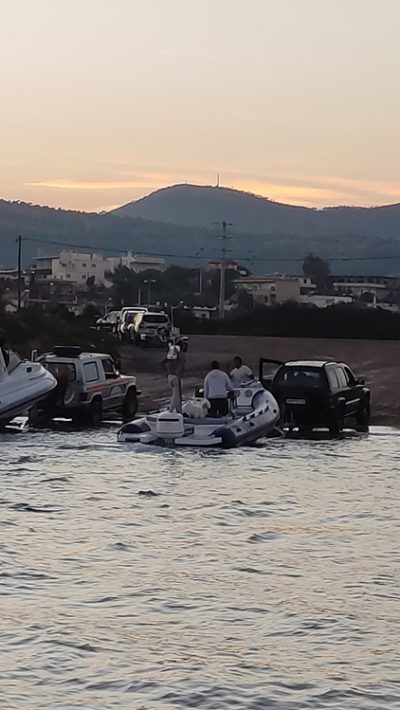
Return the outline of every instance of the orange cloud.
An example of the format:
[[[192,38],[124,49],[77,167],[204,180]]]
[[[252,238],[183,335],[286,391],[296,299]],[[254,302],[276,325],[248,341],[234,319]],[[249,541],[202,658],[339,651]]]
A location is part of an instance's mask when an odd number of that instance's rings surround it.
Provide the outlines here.
[[[27,186],[51,189],[74,190],[107,190],[130,189],[140,189],[155,188],[159,186],[158,180],[151,184],[143,184],[143,181],[87,181],[63,179],[46,181],[25,183]]]
[[[301,206],[320,208],[339,204],[377,205],[400,200],[400,185],[385,181],[369,180],[336,176],[318,175],[271,175],[267,176],[246,174],[242,174],[234,170],[226,170],[221,173],[221,185],[258,194],[275,201]],[[188,170],[185,174],[171,171],[135,172],[127,170],[108,180],[61,178],[24,183],[31,188],[53,191],[104,193],[109,192],[114,194],[106,200],[115,204],[120,197],[121,204],[128,199],[138,198],[152,191],[173,184],[188,182],[196,184],[212,184],[206,174],[192,173]],[[103,204],[103,198],[99,198],[97,204]],[[130,189],[133,194],[129,197]]]

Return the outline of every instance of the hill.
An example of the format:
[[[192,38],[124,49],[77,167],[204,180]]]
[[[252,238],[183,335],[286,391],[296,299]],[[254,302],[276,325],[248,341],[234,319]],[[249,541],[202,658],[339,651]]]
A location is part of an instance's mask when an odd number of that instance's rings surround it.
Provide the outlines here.
[[[166,255],[167,262],[193,266],[205,265],[208,259],[219,257],[221,247],[216,222],[226,219],[233,223],[229,256],[243,263],[255,274],[277,272],[295,273],[301,270],[302,258],[311,251],[329,259],[355,256],[365,258],[400,254],[400,205],[375,208],[334,208],[318,210],[281,204],[234,190],[180,185],[158,191],[140,200],[107,214],[88,213],[37,206],[21,202],[0,201],[0,264],[5,268],[16,267],[16,236],[23,234],[23,264],[28,265],[35,256],[57,253],[67,244],[106,252],[130,250],[139,253]],[[400,273],[400,259],[390,260],[336,262],[331,267],[338,273]]]
[[[113,251],[131,250],[138,253],[170,252],[174,254],[181,254],[183,244],[192,243],[200,248],[207,237],[198,229],[190,229],[163,224],[158,224],[140,219],[121,218],[108,214],[89,213],[38,206],[22,202],[10,202],[0,199],[0,265],[4,268],[14,268],[16,263],[16,239],[19,233],[23,235],[23,263],[27,266],[36,255],[49,255],[59,252],[65,243],[107,252],[111,256]]]
[[[233,223],[235,232],[257,234],[269,234],[273,233],[303,236],[325,236],[350,235],[379,237],[400,239],[400,204],[369,208],[355,207],[335,207],[318,210],[314,208],[300,207],[278,203],[256,195],[228,188],[220,187],[185,185],[176,185],[155,191],[149,195],[114,210],[112,214],[126,217],[147,219],[184,226],[195,226],[209,229],[213,223],[226,219]]]

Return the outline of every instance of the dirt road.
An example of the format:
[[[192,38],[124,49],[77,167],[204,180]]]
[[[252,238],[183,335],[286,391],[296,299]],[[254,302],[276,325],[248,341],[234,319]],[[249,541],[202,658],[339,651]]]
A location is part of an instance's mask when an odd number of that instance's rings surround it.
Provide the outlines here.
[[[353,368],[357,376],[364,377],[371,390],[372,400],[372,422],[400,426],[400,341],[386,341],[311,339],[227,336],[191,336],[186,358],[186,374],[184,380],[184,393],[191,394],[195,385],[201,383],[213,359],[217,359],[224,369],[235,354],[241,355],[244,361],[252,367],[254,372],[258,372],[258,361],[260,357],[275,357],[282,360],[295,359],[334,359],[346,362]],[[124,347],[122,355],[123,371],[137,375],[138,385],[144,394],[140,400],[142,412],[157,408],[168,396],[168,388],[165,376],[161,373],[160,362],[164,354],[162,350],[150,350],[133,347]]]

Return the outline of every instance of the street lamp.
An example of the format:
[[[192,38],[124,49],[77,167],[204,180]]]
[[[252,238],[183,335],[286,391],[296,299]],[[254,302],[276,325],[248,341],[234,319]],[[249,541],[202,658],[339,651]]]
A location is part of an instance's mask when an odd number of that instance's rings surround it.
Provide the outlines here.
[[[156,280],[154,279],[145,279],[143,283],[146,284],[147,284],[148,292],[148,305],[152,304],[151,303],[151,285],[152,283],[156,283]]]

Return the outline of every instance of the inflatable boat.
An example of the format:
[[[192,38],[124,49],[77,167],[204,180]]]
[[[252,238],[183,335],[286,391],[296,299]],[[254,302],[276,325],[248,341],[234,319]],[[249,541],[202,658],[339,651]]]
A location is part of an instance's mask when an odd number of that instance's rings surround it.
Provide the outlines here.
[[[117,435],[118,441],[171,447],[208,447],[231,448],[251,443],[271,433],[278,423],[280,416],[278,404],[270,392],[266,391],[259,381],[255,380],[236,389],[231,411],[226,417],[210,417],[194,418],[173,412],[165,411],[148,415],[123,425]]]
[[[40,363],[23,360],[12,350],[6,350],[7,363],[6,364],[4,350],[0,346],[0,427],[4,426],[15,417],[22,414],[29,409],[56,387],[57,383],[52,374],[43,367]]]

